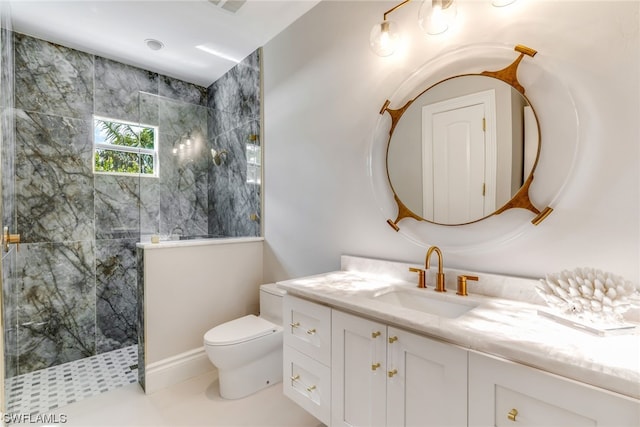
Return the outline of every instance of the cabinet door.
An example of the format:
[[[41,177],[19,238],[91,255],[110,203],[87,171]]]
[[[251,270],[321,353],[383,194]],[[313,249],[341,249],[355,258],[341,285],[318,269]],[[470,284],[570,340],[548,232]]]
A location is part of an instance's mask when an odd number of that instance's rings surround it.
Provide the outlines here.
[[[386,344],[386,325],[333,310],[332,317],[331,402],[332,426],[384,426],[385,422]]]
[[[469,426],[513,426],[576,427],[589,426],[612,427],[640,426],[640,402],[629,398],[569,380],[532,368],[492,357],[471,353],[469,357]]]
[[[458,347],[433,340],[388,326],[388,347],[387,370],[389,374],[387,381],[387,426],[409,426],[432,427],[452,426],[459,427],[467,425],[467,351]]]

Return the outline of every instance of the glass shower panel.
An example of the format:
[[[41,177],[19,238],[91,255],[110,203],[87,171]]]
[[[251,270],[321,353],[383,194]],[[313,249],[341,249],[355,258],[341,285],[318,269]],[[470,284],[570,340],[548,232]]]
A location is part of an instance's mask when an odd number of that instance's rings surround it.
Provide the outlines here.
[[[206,107],[146,93],[140,93],[141,124],[158,126],[159,147],[158,178],[140,177],[140,195],[141,241],[149,241],[152,236],[157,235],[162,240],[170,240],[211,237],[208,231],[207,174],[211,163],[207,138],[207,128],[208,108]]]

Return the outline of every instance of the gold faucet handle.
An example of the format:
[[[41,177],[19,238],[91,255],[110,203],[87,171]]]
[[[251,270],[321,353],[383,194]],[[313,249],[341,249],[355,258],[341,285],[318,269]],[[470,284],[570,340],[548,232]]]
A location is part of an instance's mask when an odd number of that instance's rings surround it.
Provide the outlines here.
[[[467,280],[479,281],[479,277],[476,276],[460,275],[457,278],[457,295],[466,296],[468,295],[467,290]]]
[[[425,281],[425,274],[426,274],[425,270],[411,267],[408,271],[418,273],[418,283],[417,287],[420,288],[426,288]]]

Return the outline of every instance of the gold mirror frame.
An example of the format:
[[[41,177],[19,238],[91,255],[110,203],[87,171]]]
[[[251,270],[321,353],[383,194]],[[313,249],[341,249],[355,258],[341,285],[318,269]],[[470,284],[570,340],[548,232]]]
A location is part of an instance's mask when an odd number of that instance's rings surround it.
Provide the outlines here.
[[[535,225],[539,224],[554,210],[548,206],[541,210],[535,207],[529,196],[529,189],[533,181],[535,169],[539,158],[541,142],[540,137],[535,161],[529,175],[515,195],[508,202],[491,214],[468,223],[477,222],[510,209],[519,208],[528,210],[536,216],[530,221]],[[523,45],[516,45],[514,50],[520,53],[516,60],[508,66],[497,71],[484,71],[478,74],[465,74],[490,77],[503,81],[516,90],[528,101],[525,95],[525,89],[519,82],[517,76],[518,67],[525,55],[532,57],[536,55],[537,51]],[[391,123],[387,145],[387,155],[395,127],[404,113],[416,99],[433,87],[442,82],[438,82],[424,90],[399,109],[389,109],[390,101],[386,100],[379,112],[381,116],[387,111],[391,118]],[[392,185],[387,164],[387,178],[393,192],[394,199],[398,209],[396,220],[387,219],[387,223],[396,231],[399,231],[398,222],[406,218],[412,218],[418,221],[428,221],[413,212],[401,201]],[[442,224],[434,223],[440,225],[465,225],[463,224]],[[538,135],[540,135],[539,123],[535,120],[538,127]],[[450,79],[461,76],[455,76]]]

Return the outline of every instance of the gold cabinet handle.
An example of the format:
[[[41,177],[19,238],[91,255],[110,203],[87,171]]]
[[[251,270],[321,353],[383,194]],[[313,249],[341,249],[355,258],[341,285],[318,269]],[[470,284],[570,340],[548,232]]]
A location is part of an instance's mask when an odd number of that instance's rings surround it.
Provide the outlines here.
[[[510,411],[509,412],[507,416],[508,419],[515,422],[516,421],[516,417],[518,414],[517,408],[516,410],[515,408]]]
[[[372,371],[376,371],[377,369],[381,367],[381,363],[377,362],[379,363],[372,364],[371,367]]]
[[[293,328],[297,328],[301,325],[300,324],[299,322],[294,322],[296,323],[290,323],[290,326]]]
[[[316,333],[316,329],[314,328],[312,329],[310,329],[306,331],[307,334],[312,335]]]
[[[300,379],[300,375],[298,374],[290,377],[291,381],[296,381]]]
[[[392,369],[394,370],[388,371],[388,377],[391,378],[394,376],[398,373],[397,369]]]
[[[381,334],[381,332],[379,331],[375,331],[374,333],[373,331],[371,335],[372,337],[374,339],[380,336]]]
[[[309,392],[311,392],[316,389],[316,385],[312,385],[308,387],[305,389]]]
[[[397,336],[393,336],[388,338],[388,341],[390,344],[395,342],[399,339],[398,338]]]

